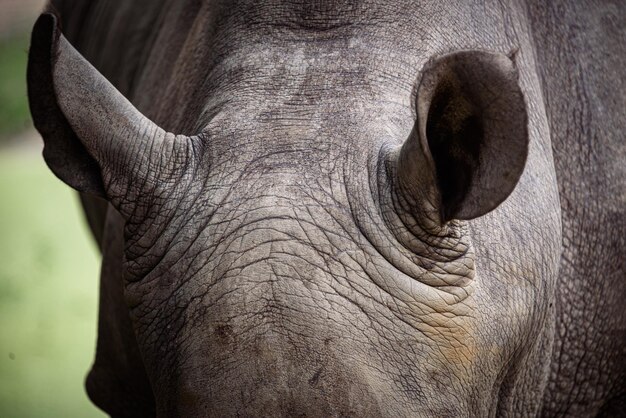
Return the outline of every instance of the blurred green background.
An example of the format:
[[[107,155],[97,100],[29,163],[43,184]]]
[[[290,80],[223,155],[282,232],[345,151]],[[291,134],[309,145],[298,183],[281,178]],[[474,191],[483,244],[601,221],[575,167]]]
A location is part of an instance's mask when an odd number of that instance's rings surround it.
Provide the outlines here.
[[[30,28],[42,5],[42,0],[0,0],[0,418],[40,417],[101,417],[105,415],[92,405],[85,394],[83,382],[94,356],[96,336],[99,259],[95,244],[89,234],[76,194],[52,175],[41,157],[42,142],[30,121],[26,96],[25,72]]]

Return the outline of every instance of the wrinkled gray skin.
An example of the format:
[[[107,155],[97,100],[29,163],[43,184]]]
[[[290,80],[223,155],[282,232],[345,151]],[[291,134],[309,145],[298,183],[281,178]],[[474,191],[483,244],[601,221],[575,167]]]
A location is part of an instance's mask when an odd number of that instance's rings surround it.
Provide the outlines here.
[[[167,416],[619,416],[626,413],[625,205],[626,192],[624,7],[615,2],[580,5],[502,2],[294,2],[108,1],[53,1],[66,39],[53,34],[54,20],[44,18],[35,27],[29,65],[29,96],[36,126],[45,138],[45,160],[59,177],[80,191],[103,255],[98,349],[86,388],[93,401],[114,417]]]

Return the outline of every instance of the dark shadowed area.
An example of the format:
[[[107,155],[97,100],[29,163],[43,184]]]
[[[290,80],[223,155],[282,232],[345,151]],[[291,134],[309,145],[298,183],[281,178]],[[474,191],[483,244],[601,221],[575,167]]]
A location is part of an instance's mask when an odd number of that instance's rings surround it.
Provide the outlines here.
[[[105,416],[88,401],[83,386],[84,379],[93,358],[96,334],[99,257],[86,227],[76,194],[52,175],[41,157],[42,141],[32,127],[27,104],[25,74],[30,30],[43,2],[39,0],[0,0],[0,417],[94,417]]]

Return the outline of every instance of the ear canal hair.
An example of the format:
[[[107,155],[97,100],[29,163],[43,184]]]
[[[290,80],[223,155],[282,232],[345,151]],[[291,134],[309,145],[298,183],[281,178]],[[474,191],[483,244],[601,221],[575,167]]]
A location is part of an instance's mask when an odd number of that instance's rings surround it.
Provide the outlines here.
[[[415,129],[402,148],[399,167],[399,175],[404,177],[403,182],[415,182],[423,184],[425,180],[415,178],[417,173],[434,179],[437,201],[441,222],[446,222],[452,219],[471,219],[481,216],[494,209],[510,195],[524,170],[528,147],[527,113],[522,91],[518,83],[518,74],[513,62],[507,57],[501,54],[478,51],[461,51],[432,60],[425,66],[417,94],[417,120]],[[417,170],[406,167],[421,162],[427,166]]]

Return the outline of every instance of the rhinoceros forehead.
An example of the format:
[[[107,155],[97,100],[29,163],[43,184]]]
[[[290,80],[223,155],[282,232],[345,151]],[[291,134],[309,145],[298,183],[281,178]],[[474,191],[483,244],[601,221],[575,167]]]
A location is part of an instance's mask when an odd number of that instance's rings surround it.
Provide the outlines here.
[[[411,327],[456,326],[442,316],[444,311],[453,316],[470,316],[473,270],[473,256],[470,247],[457,241],[456,246],[465,245],[453,258],[435,259],[430,253],[417,254],[411,249],[403,248],[385,226],[384,221],[372,214],[368,220],[355,215],[356,211],[363,213],[360,203],[348,196],[345,183],[331,178],[280,176],[275,171],[266,175],[242,176],[239,182],[215,192],[209,203],[194,199],[196,207],[186,208],[172,218],[185,221],[164,223],[181,231],[166,231],[162,237],[170,237],[169,242],[156,242],[128,267],[141,266],[140,278],[129,286],[129,292],[137,294],[139,303],[168,305],[174,297],[182,306],[213,307],[225,301],[222,309],[239,311],[262,312],[268,303],[281,304],[288,310],[297,305],[297,299],[342,299],[344,304],[362,305],[363,300],[372,300],[393,316],[401,317]],[[425,322],[423,312],[429,313]],[[277,295],[264,294],[271,291]]]
[[[294,186],[274,185],[257,180],[257,194],[247,195],[243,191],[231,190],[209,218],[190,219],[186,232],[172,241],[156,267],[151,268],[141,280],[128,284],[126,292],[139,303],[132,309],[145,326],[140,333],[147,347],[161,347],[163,342],[148,340],[159,336],[152,327],[168,324],[184,338],[186,331],[197,336],[190,343],[214,340],[209,334],[220,332],[218,324],[228,324],[235,334],[252,337],[264,328],[281,325],[288,336],[305,327],[304,336],[327,335],[334,340],[349,337],[365,344],[382,333],[389,333],[388,337],[400,341],[408,335],[423,334],[424,338],[410,337],[417,345],[434,338],[448,346],[451,339],[473,338],[463,330],[468,321],[473,321],[472,306],[473,285],[471,280],[460,281],[454,285],[433,286],[424,281],[473,275],[467,266],[473,265],[471,251],[449,264],[430,261],[422,265],[413,264],[400,250],[381,247],[393,245],[383,231],[357,225],[348,200],[338,189],[333,194]],[[182,348],[172,345],[172,350],[186,350],[184,343]]]

